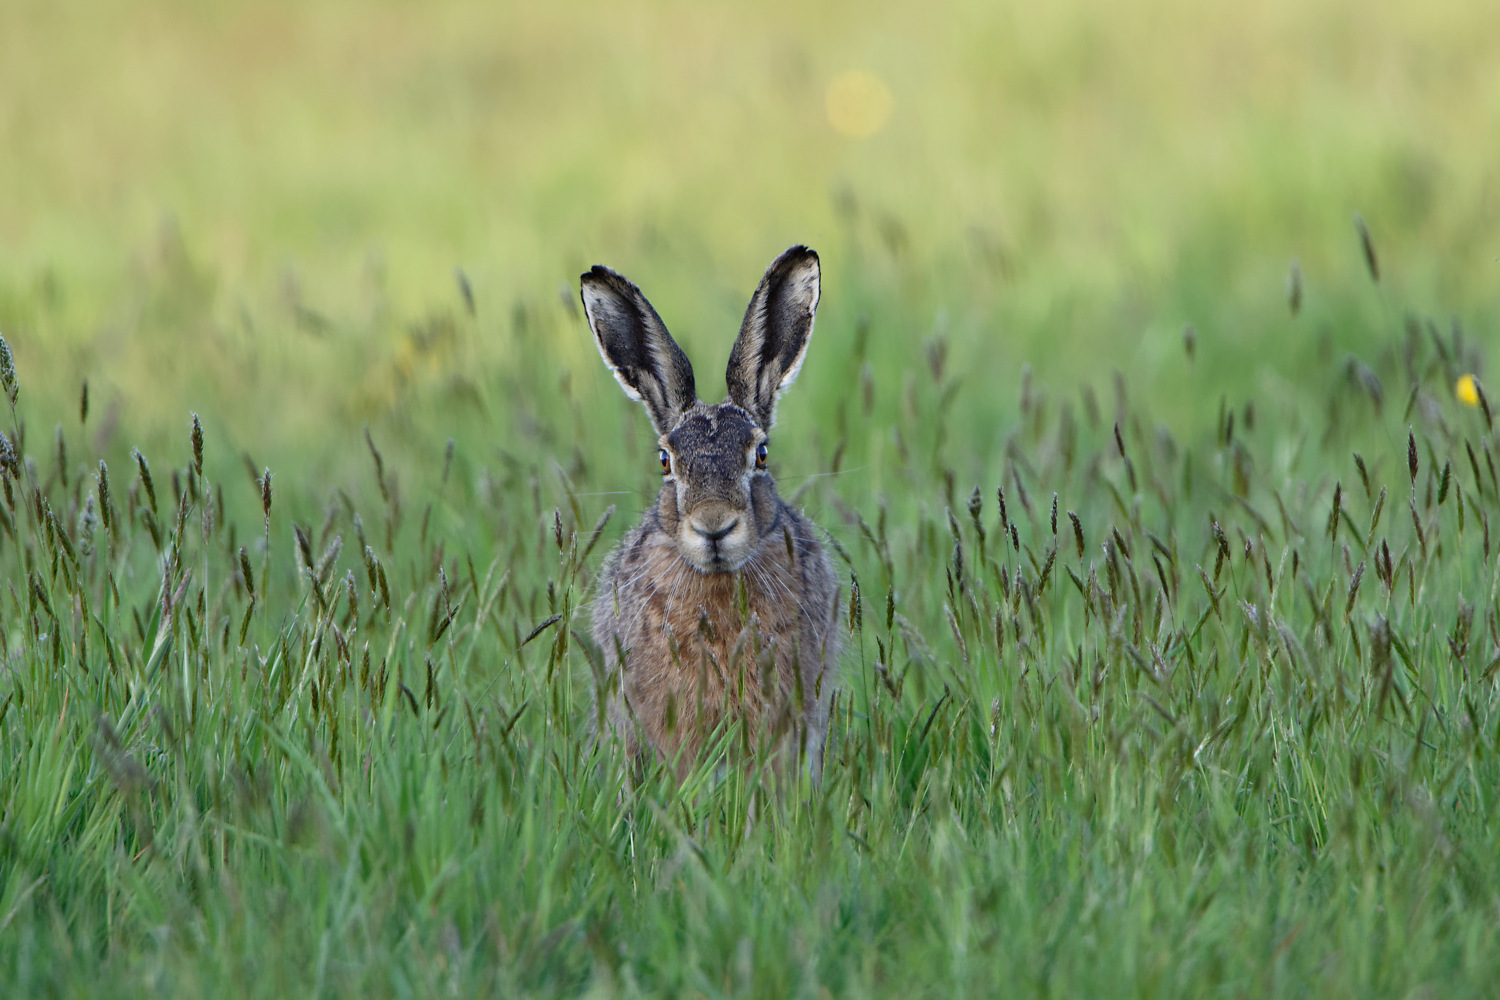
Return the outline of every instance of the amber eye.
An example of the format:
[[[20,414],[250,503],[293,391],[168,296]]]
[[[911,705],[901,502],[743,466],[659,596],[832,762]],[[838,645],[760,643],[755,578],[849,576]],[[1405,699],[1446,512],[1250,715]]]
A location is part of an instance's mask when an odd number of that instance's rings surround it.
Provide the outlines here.
[[[765,443],[762,443],[757,446],[756,453],[756,469],[764,469],[766,465],[768,450]]]
[[[670,474],[671,470],[671,461],[670,456],[664,448],[659,451],[659,458],[663,474]]]

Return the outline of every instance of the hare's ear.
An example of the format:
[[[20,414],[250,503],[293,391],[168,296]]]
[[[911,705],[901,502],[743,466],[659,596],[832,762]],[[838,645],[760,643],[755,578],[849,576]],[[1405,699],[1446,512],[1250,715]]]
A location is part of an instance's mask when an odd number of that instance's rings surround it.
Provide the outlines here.
[[[801,367],[809,343],[820,293],[820,268],[817,254],[804,246],[791,247],[769,266],[747,309],[738,337],[732,349],[726,376],[731,401],[751,413],[764,429],[772,426],[776,401],[781,391],[793,381]]]
[[[659,434],[665,435],[675,427],[679,417],[697,401],[693,373],[687,357],[668,332],[657,313],[635,285],[609,268],[596,266],[580,277],[581,293],[586,314],[602,357],[628,396],[644,404]]]

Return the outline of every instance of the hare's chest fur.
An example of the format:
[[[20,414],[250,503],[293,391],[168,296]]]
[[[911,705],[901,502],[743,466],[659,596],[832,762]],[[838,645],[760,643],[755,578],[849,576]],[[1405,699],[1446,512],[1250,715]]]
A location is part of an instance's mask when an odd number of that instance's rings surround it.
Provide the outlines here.
[[[627,697],[638,704],[651,692],[717,700],[717,696],[747,688],[766,696],[796,684],[789,668],[802,659],[801,641],[808,630],[795,595],[803,588],[784,560],[759,554],[734,573],[704,573],[685,561],[669,538],[643,530],[627,540],[601,583],[595,610],[596,640],[610,652],[624,655],[621,680]],[[808,667],[818,658],[810,651]]]
[[[703,573],[683,560],[672,540],[646,523],[626,538],[599,579],[594,608],[594,638],[604,654],[610,686],[607,709],[612,728],[625,735],[628,748],[637,751],[636,731],[669,760],[677,759],[680,767],[696,758],[705,741],[722,722],[740,721],[753,733],[779,740],[793,734],[815,755],[820,753],[837,649],[833,576],[825,554],[810,535],[810,526],[787,511],[801,529],[790,553],[783,538],[770,539],[735,573]]]

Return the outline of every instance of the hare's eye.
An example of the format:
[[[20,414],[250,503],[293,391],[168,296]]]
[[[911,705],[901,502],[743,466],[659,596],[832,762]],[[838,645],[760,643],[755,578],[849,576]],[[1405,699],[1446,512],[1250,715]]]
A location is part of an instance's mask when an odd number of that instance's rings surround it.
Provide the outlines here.
[[[664,449],[659,450],[659,458],[663,474],[670,474],[671,470],[671,459],[669,453]]]
[[[756,450],[756,469],[764,469],[766,466],[768,451],[767,447],[765,443],[761,443]]]

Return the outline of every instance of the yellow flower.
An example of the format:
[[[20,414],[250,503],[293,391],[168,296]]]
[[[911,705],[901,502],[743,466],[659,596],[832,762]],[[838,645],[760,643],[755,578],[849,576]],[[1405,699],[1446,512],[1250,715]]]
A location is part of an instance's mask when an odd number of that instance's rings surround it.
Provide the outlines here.
[[[1478,384],[1473,374],[1465,373],[1458,378],[1455,385],[1455,394],[1459,401],[1468,406],[1476,408],[1479,404],[1479,397]]]

